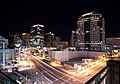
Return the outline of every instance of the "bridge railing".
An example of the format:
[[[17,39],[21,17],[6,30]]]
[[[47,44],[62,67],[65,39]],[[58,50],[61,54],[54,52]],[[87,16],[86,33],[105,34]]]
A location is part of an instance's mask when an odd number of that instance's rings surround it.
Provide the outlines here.
[[[108,66],[105,67],[99,72],[89,80],[84,84],[102,84],[100,83],[104,84],[103,83],[106,84],[107,84],[106,81],[107,76],[108,72]]]
[[[6,84],[19,84],[19,83],[15,81],[15,80],[11,78],[7,75],[1,71],[0,72],[0,77],[2,77],[6,80],[4,81],[4,80],[0,82],[6,82],[4,83]],[[0,84],[1,84],[2,83],[0,83]]]

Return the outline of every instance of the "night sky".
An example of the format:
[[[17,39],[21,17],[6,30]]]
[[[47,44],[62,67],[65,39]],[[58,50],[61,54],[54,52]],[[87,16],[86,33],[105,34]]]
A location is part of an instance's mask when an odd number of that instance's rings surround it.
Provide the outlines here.
[[[13,2],[10,0],[11,1],[2,2],[0,6],[0,35],[5,36],[7,39],[8,35],[17,33],[21,34],[23,32],[30,32],[30,26],[34,25],[35,24],[43,24],[45,27],[45,31],[46,33],[51,31],[52,32],[56,35],[54,36],[60,36],[62,40],[70,41],[70,35],[72,30],[76,30],[77,26],[77,21],[78,17],[85,13],[95,11],[101,13],[105,19],[106,35],[106,37],[120,37],[120,26],[119,28],[120,22],[120,11],[119,6],[120,6],[119,2],[113,2],[113,0],[98,0],[94,1],[90,0],[86,1],[79,0],[79,2],[78,2],[74,0],[73,2],[70,0],[67,2],[66,0],[62,1],[57,1],[59,0],[53,1],[54,0],[44,1],[44,2],[40,0],[39,1],[35,1],[35,0],[31,2],[30,1],[26,2],[20,2],[16,0],[17,1]]]

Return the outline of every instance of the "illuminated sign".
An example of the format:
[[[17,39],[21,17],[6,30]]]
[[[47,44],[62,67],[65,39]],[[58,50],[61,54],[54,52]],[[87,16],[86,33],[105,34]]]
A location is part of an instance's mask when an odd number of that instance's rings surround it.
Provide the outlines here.
[[[31,27],[38,27],[36,26],[44,27],[44,25],[36,24],[38,25],[34,25]]]
[[[89,13],[87,13],[81,16],[83,17],[89,15],[91,15],[93,12]]]

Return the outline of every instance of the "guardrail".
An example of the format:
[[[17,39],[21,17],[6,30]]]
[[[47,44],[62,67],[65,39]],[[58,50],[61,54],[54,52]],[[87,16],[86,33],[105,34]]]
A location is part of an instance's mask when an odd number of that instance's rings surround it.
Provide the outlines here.
[[[107,84],[106,81],[108,73],[108,66],[105,67],[99,72],[89,80],[84,84],[101,84],[102,83]]]
[[[6,82],[5,84],[20,84],[14,80],[4,73],[0,70],[0,76],[4,77]]]

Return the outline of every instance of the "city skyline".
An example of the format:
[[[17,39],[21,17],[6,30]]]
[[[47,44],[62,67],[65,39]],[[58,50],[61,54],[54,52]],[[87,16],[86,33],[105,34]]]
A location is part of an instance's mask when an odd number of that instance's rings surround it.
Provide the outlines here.
[[[76,30],[77,26],[77,19],[82,15],[86,13],[94,11],[97,12],[101,13],[105,19],[105,25],[106,33],[106,37],[115,37],[115,36],[119,37],[119,24],[118,24],[120,16],[119,18],[118,6],[117,8],[117,2],[113,2],[109,1],[110,2],[100,1],[92,1],[90,2],[88,1],[89,4],[83,4],[76,2],[57,2],[52,2],[48,3],[40,2],[35,1],[37,2],[32,2],[16,3],[15,1],[15,4],[11,2],[10,3],[6,3],[6,7],[5,8],[2,4],[2,12],[0,18],[1,16],[1,20],[0,22],[2,31],[0,31],[0,35],[5,36],[5,37],[11,34],[20,33],[26,32],[29,33],[31,28],[30,26],[37,24],[41,24],[45,26],[45,31],[46,33],[51,31],[52,32],[57,36],[60,36],[62,40],[65,40],[70,41],[70,35],[72,30]],[[87,3],[83,1],[82,3]],[[43,4],[40,4],[41,3]]]
[[[119,11],[118,2],[112,1],[99,0],[93,1],[94,0],[84,1],[80,1],[82,0],[71,2],[73,1],[52,1],[54,0],[46,1],[37,1],[11,1],[1,2],[0,9],[0,29],[1,27],[0,34],[0,84],[16,84],[20,83],[31,84],[86,84],[119,84],[120,82],[120,40],[119,25],[120,15]]]

